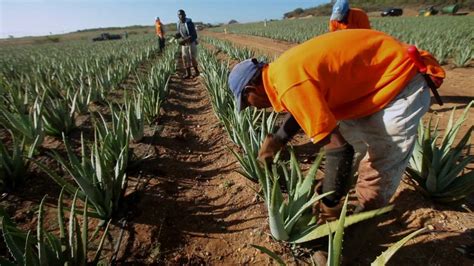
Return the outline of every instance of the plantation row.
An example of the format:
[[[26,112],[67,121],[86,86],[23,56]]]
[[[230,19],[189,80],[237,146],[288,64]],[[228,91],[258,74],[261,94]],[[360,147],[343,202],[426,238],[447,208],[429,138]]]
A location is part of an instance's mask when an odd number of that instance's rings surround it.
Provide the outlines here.
[[[418,47],[430,51],[438,59],[441,64],[447,63],[448,59],[452,59],[454,63],[457,67],[467,67],[471,62],[474,56],[472,40],[474,39],[474,33],[471,26],[474,25],[474,16],[468,16],[459,17],[449,16],[444,16],[442,17],[422,17],[400,18],[370,18],[371,25],[373,29],[385,32],[407,43],[414,44]],[[328,24],[329,18],[325,17],[313,17],[315,18],[288,20],[274,21],[267,22],[265,27],[263,23],[233,24],[211,30],[221,32],[225,30],[230,33],[255,35],[280,40],[291,42],[300,43],[317,36],[328,32]]]
[[[127,170],[141,159],[135,155],[130,144],[140,142],[144,135],[145,127],[155,128],[160,112],[160,108],[168,93],[168,80],[175,71],[176,46],[172,46],[156,60],[152,60],[159,49],[152,38],[147,37],[118,42],[96,44],[78,43],[18,48],[9,48],[1,58],[0,125],[0,181],[2,191],[12,192],[23,188],[36,173],[31,172],[33,164],[63,188],[58,200],[58,212],[56,224],[60,227],[59,236],[46,231],[44,198],[40,205],[36,234],[19,230],[3,210],[0,214],[4,239],[16,265],[56,265],[68,263],[76,265],[97,264],[101,258],[100,254],[104,243],[109,221],[118,215],[128,182]],[[46,137],[62,141],[61,148],[51,150],[41,145]],[[90,219],[99,219],[98,227],[92,236],[88,235]],[[62,194],[67,194],[73,199],[70,207],[65,205]],[[104,232],[98,244],[94,241],[100,229]],[[79,132],[79,139],[68,136],[74,131]],[[1,265],[8,265],[12,263],[0,257]],[[92,246],[96,250],[94,256],[87,256]],[[87,117],[80,125],[76,119],[80,116]],[[64,210],[70,210],[69,219],[65,219]],[[146,65],[145,70],[140,70],[140,65]],[[62,169],[57,171],[57,164]]]
[[[267,133],[273,132],[277,114],[251,108],[237,112],[230,90],[224,88],[228,87],[229,62],[225,64],[217,59],[210,50],[201,52],[202,67],[204,74],[204,82],[210,94],[214,112],[224,127],[229,137],[240,149],[231,151],[241,165],[240,173],[250,180],[259,184],[260,188],[259,194],[264,200],[268,212],[270,231],[274,239],[295,244],[306,242],[336,233],[334,239],[330,241],[329,258],[328,265],[338,265],[342,247],[342,236],[344,228],[354,223],[371,218],[391,210],[392,206],[368,212],[359,213],[346,217],[346,206],[339,220],[329,223],[319,225],[310,208],[326,194],[319,195],[315,192],[316,172],[324,156],[321,152],[304,176],[294,154],[290,148],[291,158],[289,162],[276,157],[271,170],[261,165],[257,159],[259,149]],[[466,197],[474,188],[474,176],[472,171],[467,173],[462,170],[474,159],[468,150],[472,126],[458,144],[453,148],[454,139],[466,118],[468,111],[474,102],[470,103],[458,120],[454,122],[453,111],[442,141],[437,141],[440,136],[437,126],[432,128],[430,120],[425,127],[420,123],[418,140],[408,170],[409,176],[413,178],[413,182],[420,191],[438,202],[452,202]],[[241,49],[226,41],[209,38],[205,40],[217,49],[224,52],[233,60],[242,60],[256,55],[247,49]],[[384,265],[398,248],[410,239],[427,230],[422,228],[405,237],[390,248],[374,261],[373,265]],[[254,246],[269,255],[280,263],[285,263],[278,256],[264,247]],[[286,194],[280,188],[282,183],[286,189]]]

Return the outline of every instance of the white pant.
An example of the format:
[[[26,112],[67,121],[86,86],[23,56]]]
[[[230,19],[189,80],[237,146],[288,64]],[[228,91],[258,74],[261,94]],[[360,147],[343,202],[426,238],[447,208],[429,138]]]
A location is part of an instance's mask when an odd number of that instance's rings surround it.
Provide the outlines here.
[[[197,57],[197,47],[195,42],[192,43],[187,45],[185,45],[181,46],[182,56],[183,63],[185,68],[188,68],[194,66],[196,67],[197,65],[196,59]]]
[[[411,81],[400,93],[397,97],[393,100],[382,110],[369,116],[358,119],[341,121],[339,127],[341,134],[355,148],[354,170],[358,170],[358,177],[356,185],[356,192],[360,205],[365,209],[371,209],[386,206],[398,187],[413,150],[417,134],[417,128],[421,118],[429,110],[430,100],[429,89],[422,75],[417,75]]]

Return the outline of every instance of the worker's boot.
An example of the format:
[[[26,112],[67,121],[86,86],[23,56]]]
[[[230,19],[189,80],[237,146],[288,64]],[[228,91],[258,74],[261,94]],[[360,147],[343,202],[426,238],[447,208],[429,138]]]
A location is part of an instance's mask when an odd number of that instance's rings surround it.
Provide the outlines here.
[[[195,73],[195,77],[197,77],[201,74],[200,73],[197,66],[194,66]]]
[[[317,201],[313,207],[313,214],[316,216],[318,225],[319,224],[325,224],[326,222],[330,222],[338,219],[342,210],[343,204],[343,200],[340,200],[337,204],[328,206],[324,203],[324,199],[320,199],[322,200]],[[315,189],[317,194],[320,195],[322,194],[322,182],[321,182],[317,184]]]
[[[191,72],[191,68],[189,67],[187,68],[186,69],[186,74],[182,76],[182,79],[187,79],[192,78]]]

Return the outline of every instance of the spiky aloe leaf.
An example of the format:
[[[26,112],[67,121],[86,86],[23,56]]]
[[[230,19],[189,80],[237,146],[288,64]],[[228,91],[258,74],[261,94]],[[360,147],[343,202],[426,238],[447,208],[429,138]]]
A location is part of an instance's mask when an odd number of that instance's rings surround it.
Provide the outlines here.
[[[272,186],[266,190],[270,192],[270,198],[266,198],[267,205],[269,217],[269,221],[270,229],[272,235],[275,239],[284,241],[289,239],[289,235],[285,228],[284,220],[279,211],[283,198],[281,190],[277,179],[270,180],[270,175],[267,175],[267,186]]]
[[[46,252],[46,248],[44,228],[44,204],[46,197],[47,196],[44,196],[39,206],[38,214],[37,233],[37,244],[38,254],[39,260],[41,265],[48,265],[49,263]]]
[[[381,266],[386,265],[392,256],[408,241],[419,234],[423,233],[423,232],[427,231],[427,228],[422,228],[418,230],[414,232],[413,232],[396,243],[390,247],[380,255],[370,264],[373,266]]]
[[[257,245],[251,244],[251,246],[257,249],[266,254],[276,261],[280,266],[283,266],[287,264],[277,255],[277,254],[265,247]]]
[[[332,242],[332,245],[328,252],[330,255],[328,261],[328,265],[335,266],[341,265],[340,264],[340,258],[341,258],[344,229],[346,214],[347,212],[348,196],[346,196],[344,204],[340,215],[335,234],[334,238],[331,242]],[[332,235],[330,232],[330,236]]]
[[[0,214],[2,231],[4,240],[8,249],[8,250],[13,257],[17,265],[24,265],[25,261],[23,256],[25,248],[27,241],[27,234],[17,228],[8,216],[5,211],[5,210],[0,208]]]
[[[288,242],[297,243],[302,243],[317,239],[328,235],[331,231],[335,231],[337,227],[339,221],[338,220],[322,225],[316,225],[302,233],[291,238]],[[392,205],[378,209],[364,212],[345,217],[344,227],[347,227],[351,225],[383,214],[388,212],[392,210],[394,206]]]
[[[112,220],[109,220],[103,234],[99,244],[96,250],[96,252],[93,260],[92,263],[94,265],[98,263],[100,259],[100,255],[103,248],[104,242],[105,244],[105,239],[107,235],[111,221]]]

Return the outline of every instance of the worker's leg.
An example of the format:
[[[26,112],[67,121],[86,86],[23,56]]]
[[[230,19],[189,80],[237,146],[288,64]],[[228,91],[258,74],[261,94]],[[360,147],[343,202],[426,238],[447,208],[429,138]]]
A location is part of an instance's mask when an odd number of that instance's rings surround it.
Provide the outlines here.
[[[198,69],[198,65],[197,58],[198,54],[197,51],[197,47],[196,43],[192,43],[190,46],[191,58],[193,67],[195,71],[195,76],[199,76],[200,74],[199,70]]]
[[[424,79],[421,75],[417,75],[395,99],[387,106],[382,110],[368,117],[356,120],[363,140],[367,145],[367,152],[360,164],[358,180],[356,186],[356,194],[363,209],[372,209],[384,206],[388,203],[398,187],[403,174],[411,156],[416,138],[418,125],[422,116],[426,113],[429,108],[430,100],[429,90]]]
[[[166,38],[162,37],[160,39],[160,52],[163,51],[164,47],[165,47],[165,39]]]
[[[183,45],[182,47],[181,45],[182,51],[182,59],[184,67],[185,67],[186,73],[183,77],[184,78],[190,78],[191,76],[191,53],[190,46],[188,45]]]
[[[364,140],[361,130],[359,129],[360,123],[357,122],[357,120],[348,120],[339,122],[339,130],[347,142],[353,146],[354,150],[354,157],[352,171],[352,180],[348,181],[352,185],[356,182],[358,174],[358,170],[360,162],[367,152],[367,144]]]

